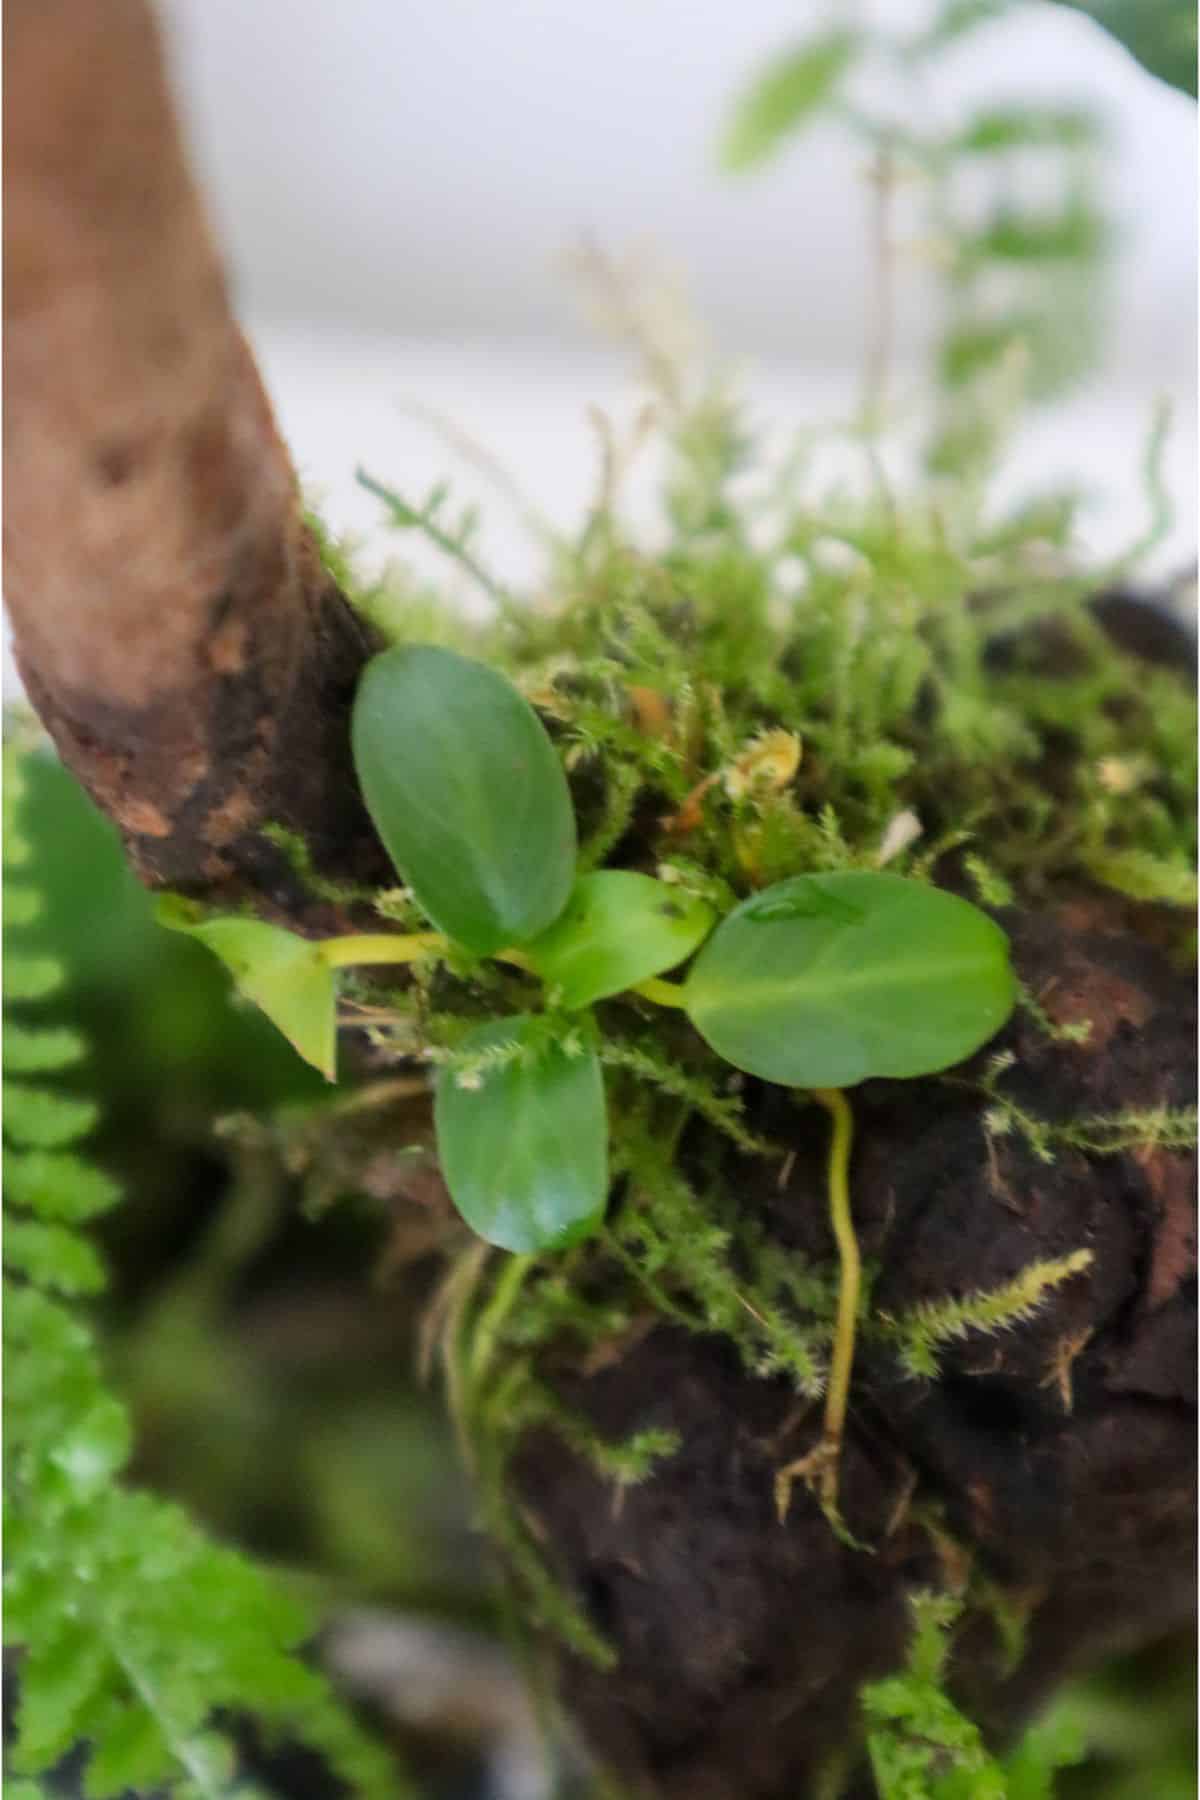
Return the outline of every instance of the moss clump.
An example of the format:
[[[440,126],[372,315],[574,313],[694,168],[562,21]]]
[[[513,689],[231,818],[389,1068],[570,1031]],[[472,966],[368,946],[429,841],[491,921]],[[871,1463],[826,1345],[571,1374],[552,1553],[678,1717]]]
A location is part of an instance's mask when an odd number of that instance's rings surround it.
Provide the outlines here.
[[[1038,907],[1097,886],[1177,908],[1193,891],[1195,696],[1184,677],[1131,656],[1102,628],[1092,602],[1125,565],[1081,575],[1036,512],[996,517],[975,483],[932,500],[893,493],[875,471],[864,498],[812,498],[794,475],[754,474],[749,436],[733,403],[715,387],[675,411],[666,482],[667,544],[650,556],[622,532],[607,489],[577,542],[555,546],[552,605],[512,608],[454,639],[505,669],[544,715],[564,759],[579,816],[583,866],[637,866],[726,907],[757,888],[798,872],[880,867],[964,887],[985,905]],[[656,1319],[729,1339],[750,1372],[787,1378],[806,1401],[822,1394],[836,1301],[832,1269],[783,1250],[732,1198],[741,1159],[785,1159],[745,1115],[743,1082],[682,1023],[628,997],[597,1009],[611,1100],[615,1204],[602,1237],[564,1257],[485,1266],[472,1246],[460,1253],[472,1276],[452,1314],[445,1346],[461,1422],[477,1453],[486,1517],[536,1606],[578,1651],[603,1658],[607,1649],[545,1573],[538,1549],[507,1498],[507,1459],[533,1425],[555,1429],[618,1484],[641,1477],[668,1443],[604,1444],[559,1402],[547,1377],[557,1348],[602,1362]],[[362,990],[369,1035],[383,1058],[454,1061],[458,1041],[480,1015],[539,1003],[524,975],[429,959],[403,991]],[[871,1321],[867,1276],[862,1332],[889,1343],[911,1370],[928,1376],[947,1337],[1011,1326],[1079,1266],[1080,1252],[1025,1270],[1002,1290],[954,1298],[911,1319]],[[1094,1154],[1189,1139],[1195,1120],[1136,1111],[1051,1124],[1004,1098],[996,1068],[986,1078],[989,1132],[1021,1131],[1041,1156],[1064,1146]],[[400,638],[425,628],[393,593],[382,616],[376,590],[369,607]],[[434,535],[477,578],[481,565],[462,535]],[[393,519],[419,529],[426,514],[390,497]],[[408,922],[406,897],[387,895],[377,909]],[[1057,1035],[1033,994],[1026,1007]],[[1153,512],[1157,478],[1152,454],[1147,479]]]

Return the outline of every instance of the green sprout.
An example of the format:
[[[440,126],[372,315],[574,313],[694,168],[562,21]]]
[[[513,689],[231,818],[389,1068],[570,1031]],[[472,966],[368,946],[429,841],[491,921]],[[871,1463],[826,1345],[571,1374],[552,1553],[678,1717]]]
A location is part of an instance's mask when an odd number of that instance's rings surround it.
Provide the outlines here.
[[[781,1476],[781,1511],[793,1476],[809,1476],[831,1521],[837,1524],[837,1472],[854,1348],[860,1270],[847,1189],[853,1119],[842,1090],[872,1077],[909,1078],[935,1073],[964,1060],[1002,1028],[1018,998],[1006,935],[984,912],[953,894],[890,873],[853,870],[792,876],[760,890],[719,920],[710,902],[640,872],[604,869],[580,873],[572,798],[559,756],[537,713],[500,673],[440,646],[401,645],[373,658],[359,684],[352,731],[357,772],[374,825],[431,931],[343,936],[315,943],[259,920],[202,918],[175,896],[161,903],[162,923],[197,935],[227,964],[241,992],[262,1008],[302,1056],[333,1080],[338,969],[439,959],[455,974],[489,960],[514,966],[541,983],[542,1010],[490,1017],[444,1056],[435,1083],[435,1124],[441,1167],[453,1202],[484,1241],[519,1255],[569,1248],[601,1227],[610,1188],[602,1038],[591,1008],[601,1000],[647,1001],[682,1012],[716,1055],[742,1073],[810,1093],[833,1117],[829,1170],[830,1215],[842,1274],[823,1437],[813,1455]],[[694,957],[685,981],[661,979]]]

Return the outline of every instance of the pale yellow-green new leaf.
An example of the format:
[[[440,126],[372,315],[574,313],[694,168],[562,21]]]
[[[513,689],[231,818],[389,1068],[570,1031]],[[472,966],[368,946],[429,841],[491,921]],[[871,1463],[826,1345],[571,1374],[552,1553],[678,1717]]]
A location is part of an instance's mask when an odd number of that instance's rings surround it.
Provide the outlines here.
[[[229,970],[240,993],[256,1004],[291,1043],[298,1054],[331,1081],[336,1079],[336,974],[321,954],[321,946],[275,925],[242,918],[199,919],[187,901],[171,895],[162,897],[156,913],[161,924],[195,937],[213,951]]]

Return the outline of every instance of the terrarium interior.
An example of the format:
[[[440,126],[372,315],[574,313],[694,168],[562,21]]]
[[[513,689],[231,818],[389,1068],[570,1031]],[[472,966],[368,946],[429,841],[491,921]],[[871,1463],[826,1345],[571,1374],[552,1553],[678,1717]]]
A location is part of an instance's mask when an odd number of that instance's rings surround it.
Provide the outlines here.
[[[396,1674],[362,1673],[363,1603],[504,1635],[548,1713],[540,1791],[770,1800],[785,1793],[909,1800],[1189,1791],[1186,1630],[1193,1615],[1195,692],[1190,584],[1150,573],[1173,520],[1164,474],[1170,407],[1153,407],[1128,462],[1143,524],[1110,556],[1080,550],[1081,496],[1056,488],[998,501],[1022,420],[1083,376],[1110,244],[1102,124],[1084,105],[983,107],[948,134],[871,111],[854,82],[904,62],[928,81],[993,8],[945,7],[926,33],[826,31],[770,63],[729,117],[726,161],[751,170],[826,112],[859,136],[870,176],[871,324],[858,401],[845,418],[764,443],[737,384],[617,262],[589,251],[585,279],[638,362],[644,403],[629,423],[597,416],[599,479],[580,527],[538,525],[542,575],[521,592],[493,572],[476,516],[442,484],[409,496],[374,468],[360,477],[390,526],[443,559],[444,581],[370,563],[308,504],[330,634],[311,753],[274,768],[261,735],[211,807],[154,821],[62,709],[19,614],[16,649],[62,757],[121,826],[129,861],[22,715],[9,732],[6,1074],[11,1618],[22,1652],[12,1767],[35,1776],[86,1743],[88,1792],[226,1792],[234,1774],[278,1793],[458,1793],[534,1733],[478,1694],[475,1639],[424,1726]],[[908,183],[938,244],[940,332],[920,389],[897,371],[890,323],[911,246],[896,219]],[[265,708],[243,648],[223,616],[210,665],[239,731]],[[631,526],[626,496],[642,459],[658,469],[653,525]],[[275,1569],[214,1547],[161,1493]],[[755,907],[765,950],[724,952]],[[324,1676],[291,1652],[318,1626]],[[203,1651],[186,1678],[173,1669],[180,1642]]]

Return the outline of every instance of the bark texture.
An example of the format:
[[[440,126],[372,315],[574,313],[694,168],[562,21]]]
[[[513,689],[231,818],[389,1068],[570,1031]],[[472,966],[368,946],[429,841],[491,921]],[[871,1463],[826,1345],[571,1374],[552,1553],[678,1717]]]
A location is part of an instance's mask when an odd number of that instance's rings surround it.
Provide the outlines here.
[[[141,0],[13,0],[4,8],[4,406],[6,591],[20,668],[31,698],[69,766],[121,830],[135,867],[147,883],[287,908],[300,902],[283,858],[257,832],[264,820],[278,820],[304,835],[318,865],[350,878],[384,871],[352,777],[346,723],[356,675],[370,647],[363,628],[325,573],[304,522],[295,477],[248,350],[230,311],[224,275],[181,151],[153,18]]]

